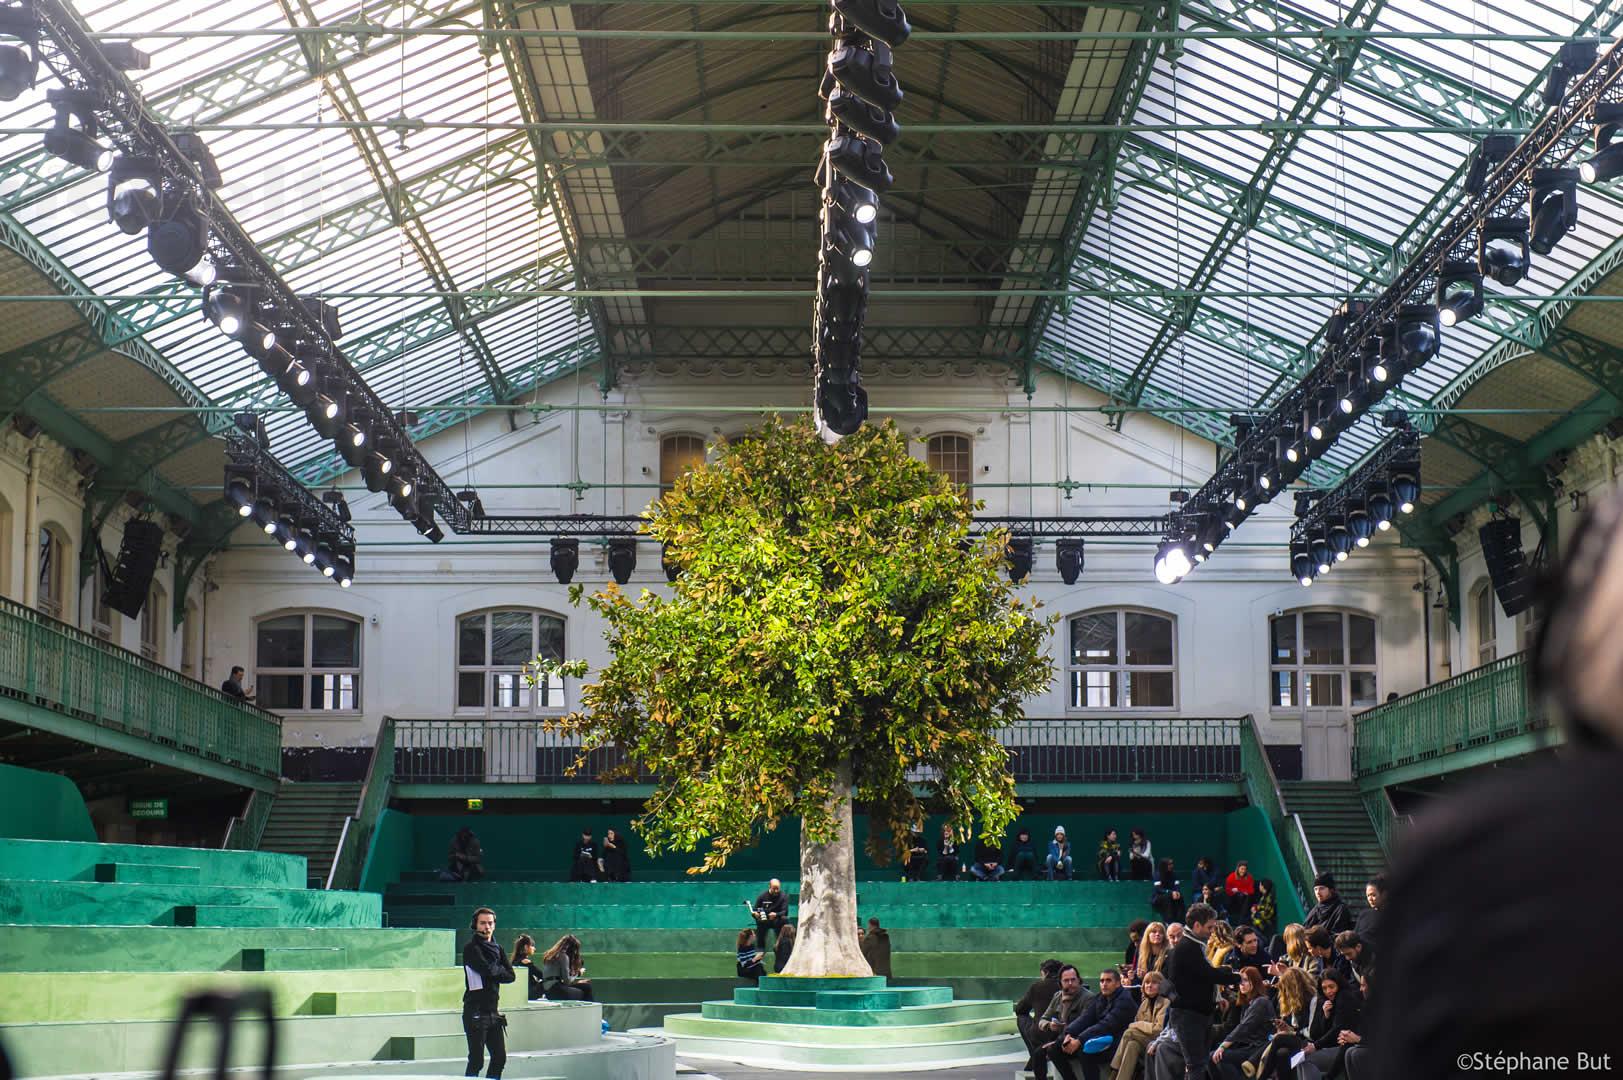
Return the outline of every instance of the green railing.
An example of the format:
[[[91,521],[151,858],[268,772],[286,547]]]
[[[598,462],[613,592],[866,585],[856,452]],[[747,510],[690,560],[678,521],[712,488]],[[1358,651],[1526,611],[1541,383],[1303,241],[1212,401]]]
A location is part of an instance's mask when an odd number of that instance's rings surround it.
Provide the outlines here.
[[[1243,783],[1249,801],[1267,817],[1291,876],[1291,885],[1305,912],[1312,906],[1308,898],[1307,885],[1312,882],[1316,874],[1314,862],[1298,818],[1286,812],[1283,797],[1253,718],[1249,715],[1240,721],[1240,753]]]
[[[395,720],[385,716],[380,726],[355,814],[346,819],[326,884],[327,889],[353,890],[359,887],[372,834],[383,811],[387,807],[391,794],[394,776]]]
[[[274,795],[268,792],[255,790],[249,792],[242,814],[229,821],[222,846],[227,849],[244,850],[257,850],[274,802]]]
[[[1403,831],[1413,822],[1408,815],[1399,815],[1385,789],[1380,786],[1361,792],[1362,800],[1383,851],[1390,861],[1394,847]]]
[[[1550,722],[1528,691],[1524,653],[1517,653],[1359,714],[1354,720],[1354,772],[1361,777],[1546,729]]]
[[[280,773],[281,720],[273,714],[234,700],[205,685],[12,601],[0,599],[0,693],[110,729],[267,777],[276,778]]]

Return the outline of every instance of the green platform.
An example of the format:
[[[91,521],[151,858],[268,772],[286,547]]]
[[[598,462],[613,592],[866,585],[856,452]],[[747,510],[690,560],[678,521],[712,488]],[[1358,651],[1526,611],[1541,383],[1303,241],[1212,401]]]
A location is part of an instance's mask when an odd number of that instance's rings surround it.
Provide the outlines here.
[[[429,929],[317,928],[189,929],[179,938],[173,928],[145,926],[89,927],[0,925],[0,971],[83,971],[116,972],[314,970],[338,968],[423,968],[455,964],[456,938],[454,931]]]
[[[66,881],[14,880],[0,880],[0,924],[34,924],[217,926],[286,926],[377,927],[381,920],[381,902],[377,894],[250,886],[155,885]],[[251,909],[233,915],[232,908]]]
[[[303,889],[306,883],[306,860],[301,856],[219,849],[194,849],[139,845],[0,839],[0,879],[170,883],[174,882],[207,885],[259,886],[268,888]],[[101,877],[97,869],[108,866],[115,876]],[[154,881],[154,867],[166,867]]]

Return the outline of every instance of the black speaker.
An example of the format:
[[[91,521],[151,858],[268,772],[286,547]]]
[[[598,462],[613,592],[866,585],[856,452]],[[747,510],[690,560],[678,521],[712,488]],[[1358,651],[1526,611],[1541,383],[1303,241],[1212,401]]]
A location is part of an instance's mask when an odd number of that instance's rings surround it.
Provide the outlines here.
[[[1514,617],[1528,608],[1532,601],[1533,576],[1525,560],[1521,540],[1521,523],[1519,518],[1511,517],[1491,520],[1479,529],[1479,538],[1490,578],[1502,608],[1507,616]]]
[[[164,531],[161,525],[145,519],[133,519],[126,523],[117,562],[107,580],[102,600],[106,605],[130,618],[138,617],[149,593],[161,551]]]

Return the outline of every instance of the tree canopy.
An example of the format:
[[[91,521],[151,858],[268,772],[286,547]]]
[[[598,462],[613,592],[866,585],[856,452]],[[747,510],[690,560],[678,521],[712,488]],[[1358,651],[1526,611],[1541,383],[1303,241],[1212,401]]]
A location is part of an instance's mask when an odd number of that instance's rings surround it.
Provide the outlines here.
[[[891,424],[870,426],[830,447],[808,425],[772,420],[746,437],[717,447],[713,460],[687,473],[647,512],[647,531],[666,544],[666,560],[681,572],[668,598],[645,589],[635,602],[612,583],[587,602],[606,622],[611,661],[583,691],[580,708],[557,725],[580,735],[587,750],[617,744],[659,784],[636,824],[650,851],[707,849],[702,869],[713,869],[786,817],[801,817],[807,837],[826,843],[836,830],[830,799],[841,763],[850,762],[853,798],[867,805],[876,825],[867,845],[878,859],[900,850],[910,829],[922,825],[927,805],[945,811],[963,836],[977,819],[984,834],[1000,834],[1019,812],[998,731],[1022,716],[1022,700],[1046,686],[1051,672],[1041,647],[1051,628],[1003,575],[1005,536],[969,537],[973,507],[965,492],[909,454],[907,438]]]

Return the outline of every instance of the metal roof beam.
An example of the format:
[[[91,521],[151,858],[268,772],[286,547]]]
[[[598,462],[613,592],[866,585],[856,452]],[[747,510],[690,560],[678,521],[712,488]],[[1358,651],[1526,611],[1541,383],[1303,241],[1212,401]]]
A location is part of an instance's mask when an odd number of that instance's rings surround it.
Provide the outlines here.
[[[617,326],[608,335],[618,358],[627,360],[676,359],[701,359],[710,357],[811,360],[805,326],[728,325]],[[1013,364],[1022,356],[1021,328],[987,328],[976,324],[962,325],[867,326],[864,330],[864,357],[914,357],[987,360]]]

